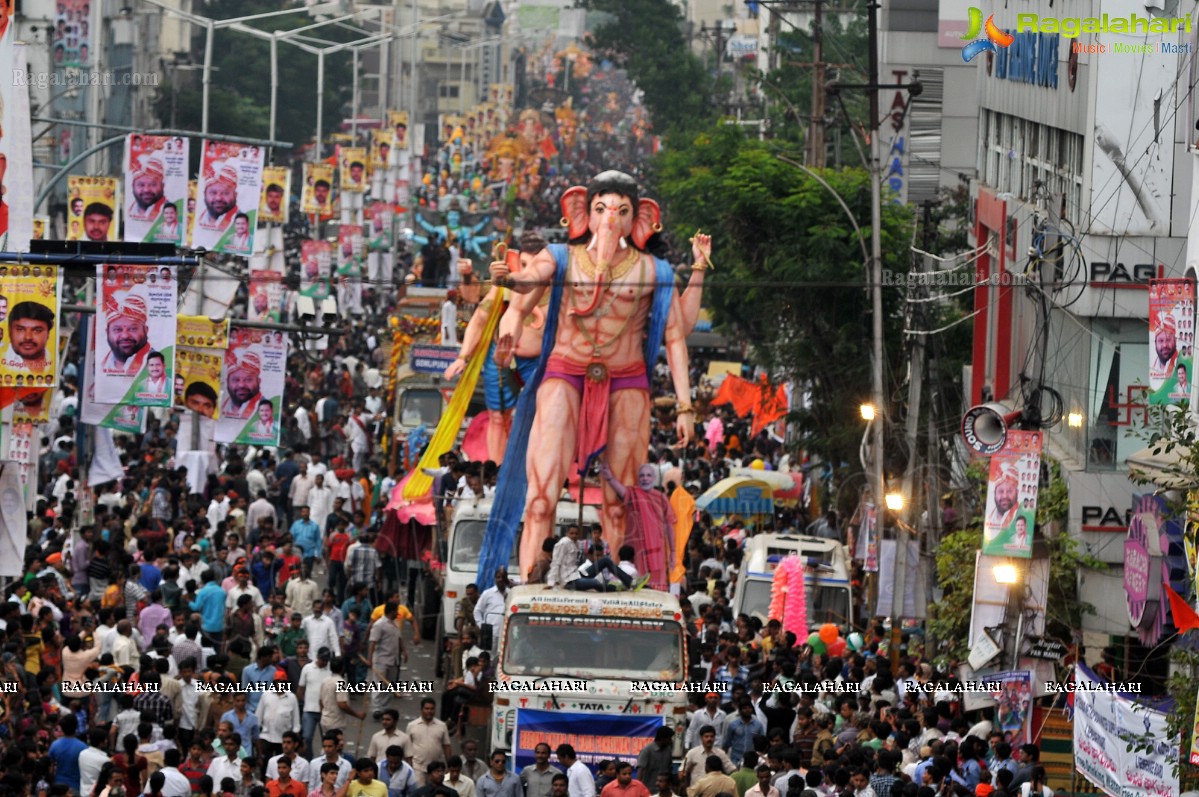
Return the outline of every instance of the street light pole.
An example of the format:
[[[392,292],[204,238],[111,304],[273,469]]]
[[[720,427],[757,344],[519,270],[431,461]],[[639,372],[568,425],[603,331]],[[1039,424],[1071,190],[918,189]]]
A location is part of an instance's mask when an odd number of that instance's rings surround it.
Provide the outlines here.
[[[269,131],[269,138],[273,139],[275,135],[277,115],[278,67],[277,54],[278,38],[277,31],[273,31],[271,36],[270,43],[271,75],[271,91],[270,108]]]
[[[313,162],[319,162],[321,153],[322,129],[323,102],[324,84],[324,64],[325,50],[321,48],[318,52],[317,97],[316,120],[316,133]]]
[[[206,36],[202,77],[202,117],[201,132],[207,135],[209,127],[209,92],[211,77],[215,28],[215,21],[209,18],[206,22]]]

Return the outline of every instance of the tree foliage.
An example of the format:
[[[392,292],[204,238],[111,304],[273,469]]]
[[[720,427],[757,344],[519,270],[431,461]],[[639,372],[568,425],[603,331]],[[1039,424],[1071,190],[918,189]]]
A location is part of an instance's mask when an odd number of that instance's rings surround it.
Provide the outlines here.
[[[270,86],[270,42],[226,29],[215,33],[211,82],[209,131],[222,134],[266,138],[269,132]],[[278,79],[276,137],[298,144],[307,143],[315,133],[316,105],[317,57],[286,43],[278,44]],[[345,52],[325,56],[325,85],[322,128],[325,135],[337,129],[351,100],[352,57]],[[225,19],[280,10],[275,0],[210,0],[197,12],[213,19]],[[180,129],[201,130],[202,94],[199,72],[195,72],[195,88],[181,88],[174,100],[176,123]],[[288,30],[312,24],[314,20],[304,13],[247,22],[260,30]],[[161,119],[170,119],[174,86],[168,83],[158,94],[155,110]],[[333,25],[313,31],[315,36],[335,42],[352,40],[357,35]],[[197,27],[192,43],[192,62],[202,63],[205,31]]]
[[[683,29],[685,22],[680,8],[669,0],[577,0],[578,6],[594,12],[604,12],[604,20],[588,37],[588,46],[628,72],[630,78],[644,94],[644,102],[651,114],[655,130],[660,133],[697,128],[713,119],[715,111],[711,103],[713,80],[701,61],[689,48]]]
[[[651,177],[656,193],[667,208],[672,231],[690,236],[697,228],[712,235],[715,268],[705,285],[705,301],[713,308],[717,325],[750,343],[753,361],[808,388],[812,400],[795,417],[803,436],[801,446],[835,464],[857,461],[862,429],[857,407],[869,397],[871,381],[871,308],[862,244],[849,218],[826,188],[800,170],[778,159],[768,144],[747,138],[736,126],[724,125],[688,138],[677,137],[656,162]],[[885,269],[906,273],[910,215],[906,207],[885,203],[881,238]],[[824,179],[842,197],[855,217],[868,223],[862,234],[869,236],[870,195],[868,174],[861,169],[821,172]],[[902,319],[898,310],[903,295],[897,290],[885,291],[884,323],[890,358],[889,371],[901,368]]]

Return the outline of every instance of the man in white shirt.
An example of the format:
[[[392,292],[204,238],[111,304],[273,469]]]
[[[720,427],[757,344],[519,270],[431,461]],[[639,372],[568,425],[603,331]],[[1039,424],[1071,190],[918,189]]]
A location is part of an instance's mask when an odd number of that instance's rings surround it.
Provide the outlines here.
[[[303,743],[299,733],[288,731],[283,734],[282,739],[283,752],[270,758],[267,763],[265,780],[269,781],[277,779],[278,775],[277,762],[285,756],[291,756],[292,762],[291,777],[305,784],[309,782],[310,776],[310,765],[307,759],[300,755],[299,750]]]
[[[383,758],[388,747],[397,745],[403,748],[405,756],[409,756],[411,749],[411,739],[405,732],[398,729],[399,711],[389,708],[383,711],[381,719],[382,729],[374,734],[371,738],[366,756],[372,760],[378,761]]]
[[[227,518],[231,505],[225,493],[224,489],[218,487],[213,490],[213,496],[208,507],[207,514],[207,518],[210,529],[210,533],[214,533],[219,522]]]
[[[108,733],[102,728],[93,728],[89,733],[89,746],[80,752],[77,762],[79,771],[82,793],[90,795],[99,778],[100,772],[104,764],[110,761],[109,757],[104,751],[108,743]]]
[[[224,777],[232,778],[236,784],[242,784],[242,779],[239,754],[242,744],[241,734],[233,732],[219,741],[225,755],[213,758],[206,773],[213,779],[213,783],[219,785]]]
[[[335,657],[341,655],[338,631],[332,618],[323,613],[323,603],[317,601],[312,608],[313,613],[304,620],[302,625],[310,645],[310,649],[317,649],[328,648]]]
[[[163,773],[165,781],[162,790],[163,797],[189,797],[192,793],[190,783],[185,775],[177,769],[183,758],[178,749],[173,748],[164,751],[164,767],[159,771]],[[150,794],[151,788],[148,779],[143,794]]]
[[[265,488],[257,493],[257,498],[250,505],[247,512],[247,531],[258,528],[263,519],[269,519],[277,525],[278,521],[276,510],[273,504],[267,499]]]
[[[300,462],[300,473],[293,478],[290,485],[288,498],[295,515],[299,515],[298,509],[308,505],[308,494],[316,480],[311,476],[308,464]]]
[[[249,572],[244,566],[240,566],[234,573],[236,584],[228,591],[226,599],[226,610],[231,613],[236,610],[238,599],[243,595],[248,595],[252,598],[254,611],[260,610],[265,604],[261,592],[257,587],[249,583]]]
[[[727,719],[727,713],[720,708],[720,694],[716,692],[710,692],[705,695],[705,706],[694,713],[688,724],[684,740],[684,749],[689,750],[701,744],[700,731],[704,726],[711,726],[714,730],[716,738],[722,738],[723,732]]]
[[[506,598],[506,593],[510,585],[509,578],[506,567],[499,567],[495,573],[495,585],[483,591],[475,607],[474,614],[475,622],[482,631],[485,625],[489,630],[490,642],[485,638],[480,641],[489,643],[485,645],[491,649],[498,647],[498,633],[502,624]]]
[[[450,290],[441,309],[441,346],[459,346],[457,330],[458,321],[457,294],[456,290]]]
[[[555,543],[549,570],[546,576],[546,584],[551,587],[563,587],[580,577],[578,569],[580,559],[578,544],[579,529],[577,525],[569,525],[566,534]]]
[[[321,786],[321,778],[320,771],[325,763],[336,764],[340,768],[334,785],[335,789],[339,789],[349,781],[353,770],[353,766],[350,761],[340,755],[337,748],[337,735],[334,731],[326,734],[322,740],[322,747],[323,755],[312,760],[309,765],[309,791],[315,791]]]
[[[260,727],[260,738],[266,755],[273,755],[282,750],[283,734],[289,732],[298,733],[301,729],[301,713],[299,703],[287,684],[287,673],[283,670],[277,670],[274,679],[274,684],[280,691],[269,689],[261,695],[256,712]],[[287,691],[282,691],[283,687],[287,687]]]
[[[568,780],[568,797],[596,797],[595,780],[587,766],[577,759],[574,748],[568,744],[560,744],[556,750],[556,754],[561,766],[565,769]]]
[[[313,606],[318,603],[320,592],[319,586],[312,578],[306,566],[300,577],[289,580],[285,589],[285,604],[289,612],[297,612],[305,616],[312,612]]]
[[[320,688],[324,681],[334,675],[328,665],[331,653],[327,648],[318,648],[315,662],[310,662],[302,668],[297,687],[298,696],[302,703],[302,711],[303,739],[308,741],[307,754],[312,755],[312,745],[320,719]]]
[[[326,521],[333,508],[334,490],[327,485],[324,474],[317,474],[314,478],[314,483],[309,491],[307,504],[310,509],[310,518],[324,533],[326,526]]]

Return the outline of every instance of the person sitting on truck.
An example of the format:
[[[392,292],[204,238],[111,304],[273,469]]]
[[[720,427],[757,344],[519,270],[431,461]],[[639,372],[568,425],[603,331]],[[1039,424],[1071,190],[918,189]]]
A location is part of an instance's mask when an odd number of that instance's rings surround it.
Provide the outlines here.
[[[601,577],[602,573],[607,573],[618,579],[626,590],[642,587],[649,579],[644,577],[636,582],[626,572],[615,565],[610,558],[595,559],[596,550],[591,548],[586,555],[587,561],[578,568],[579,577],[567,583],[567,589],[579,591],[615,591],[615,587],[604,582]]]
[[[556,542],[552,537],[544,540],[541,547],[541,552],[528,572],[527,584],[536,584],[545,583],[552,563],[552,557]]]

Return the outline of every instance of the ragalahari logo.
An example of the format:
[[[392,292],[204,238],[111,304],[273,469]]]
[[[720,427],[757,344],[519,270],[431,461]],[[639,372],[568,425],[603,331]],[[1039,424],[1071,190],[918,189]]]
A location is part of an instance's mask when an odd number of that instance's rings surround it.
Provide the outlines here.
[[[987,17],[984,27],[982,10],[971,6],[968,11],[969,15],[969,30],[960,40],[973,40],[962,48],[962,54],[964,61],[968,63],[981,52],[997,52],[998,47],[1007,48],[1014,40],[1014,36],[999,29],[993,21],[993,15]],[[986,39],[978,39],[979,34],[985,29]]]

